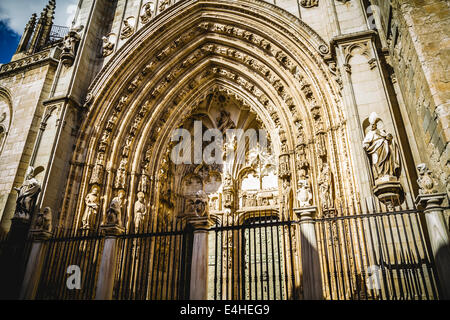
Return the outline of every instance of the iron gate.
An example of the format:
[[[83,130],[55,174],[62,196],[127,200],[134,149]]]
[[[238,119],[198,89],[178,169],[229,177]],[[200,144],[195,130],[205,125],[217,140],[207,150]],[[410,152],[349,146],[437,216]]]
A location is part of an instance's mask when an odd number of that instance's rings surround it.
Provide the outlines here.
[[[210,231],[209,238],[209,278],[208,299],[221,300],[276,300],[299,299],[301,295],[299,272],[300,268],[298,234],[298,226],[296,221],[279,218],[276,210],[268,210],[241,214],[241,221],[223,216]]]

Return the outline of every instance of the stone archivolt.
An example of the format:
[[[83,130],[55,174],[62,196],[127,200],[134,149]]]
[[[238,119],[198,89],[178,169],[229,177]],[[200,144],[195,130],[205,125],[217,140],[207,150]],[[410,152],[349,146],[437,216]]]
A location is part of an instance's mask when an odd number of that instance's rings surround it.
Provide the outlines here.
[[[103,123],[102,128],[83,135],[79,139],[75,156],[84,154],[83,145],[89,145],[86,155],[87,163],[80,177],[81,181],[80,195],[86,195],[92,184],[101,186],[103,213],[106,212],[109,202],[121,189],[127,192],[129,205],[134,203],[139,183],[145,175],[151,182],[146,191],[151,195],[145,199],[151,205],[157,201],[157,195],[154,191],[158,184],[161,161],[167,154],[167,147],[171,132],[191,113],[199,99],[214,87],[233,93],[253,110],[269,131],[283,129],[287,136],[287,151],[292,154],[298,145],[304,150],[304,164],[299,166],[308,171],[306,176],[316,196],[316,177],[315,168],[319,157],[322,162],[330,162],[329,168],[342,182],[341,193],[352,188],[348,171],[340,172],[340,163],[347,154],[347,142],[343,117],[334,97],[338,95],[332,76],[325,63],[317,58],[320,54],[309,48],[310,53],[298,48],[293,52],[287,52],[272,39],[277,37],[268,30],[252,28],[242,25],[238,26],[201,21],[179,30],[173,27],[179,34],[167,38],[166,44],[158,49],[151,46],[152,32],[148,32],[148,48],[152,48],[153,52],[142,53],[143,48],[133,42],[143,35],[142,30],[132,37],[126,47],[120,49],[97,78],[90,92],[91,107],[83,124],[87,129],[93,123]],[[83,204],[80,200],[75,211],[78,219],[83,211]],[[295,169],[295,157],[291,156],[287,161]],[[275,140],[274,151],[279,154],[281,146]],[[322,80],[329,85],[322,86],[319,81],[324,73],[328,76]],[[149,62],[141,58],[154,56]],[[291,178],[294,182],[299,179],[296,174]],[[126,213],[131,214],[133,208],[129,207]],[[344,151],[338,156],[339,149]]]

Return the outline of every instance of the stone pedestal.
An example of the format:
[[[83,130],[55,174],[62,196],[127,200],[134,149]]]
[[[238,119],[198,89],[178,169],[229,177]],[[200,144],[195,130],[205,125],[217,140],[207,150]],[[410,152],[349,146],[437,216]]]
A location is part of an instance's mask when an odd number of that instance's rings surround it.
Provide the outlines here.
[[[384,180],[380,179],[375,182],[375,186],[373,190],[374,193],[381,202],[388,206],[392,206],[392,207],[400,205],[404,200],[404,196],[403,189],[400,183],[395,177],[390,179],[386,179]]]
[[[44,261],[45,258],[44,253],[44,241],[49,239],[52,235],[50,232],[38,230],[34,230],[30,231],[33,242],[27,264],[25,271],[24,277],[19,298],[22,300],[30,300],[34,299],[38,288],[39,282]]]
[[[117,236],[123,233],[124,229],[116,225],[104,225],[100,227],[102,231],[105,235],[105,239],[99,272],[97,282],[97,287],[96,291],[95,300],[112,300],[113,291],[114,285],[115,269],[117,261]]]
[[[2,261],[0,261],[0,299],[19,299],[20,292],[26,260],[25,253],[25,247],[30,226],[30,219],[14,217],[12,220],[11,227],[7,237],[4,250],[2,253]]]
[[[189,218],[188,222],[193,228],[193,244],[191,268],[190,291],[190,300],[206,300],[207,298],[208,265],[208,231],[211,224],[209,217],[193,217]]]
[[[444,192],[439,194],[435,194],[419,195],[416,199],[416,203],[424,208],[424,213],[436,267],[441,289],[441,299],[450,300],[450,248],[449,233],[446,228],[443,213],[443,208],[441,205],[447,196]]]
[[[323,295],[322,282],[320,264],[317,241],[316,239],[315,224],[316,207],[306,207],[308,208],[294,209],[294,211],[300,220],[301,253],[302,268],[303,274],[303,296],[305,300],[323,300]]]

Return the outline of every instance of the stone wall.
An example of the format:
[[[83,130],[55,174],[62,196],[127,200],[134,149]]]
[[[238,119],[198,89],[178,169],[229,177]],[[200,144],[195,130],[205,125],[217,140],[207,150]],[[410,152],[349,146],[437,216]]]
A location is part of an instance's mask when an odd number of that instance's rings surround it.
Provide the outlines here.
[[[449,164],[450,154],[449,142],[450,138],[450,115],[449,110],[450,102],[450,74],[449,70],[450,56],[450,5],[448,1],[440,0],[418,1],[394,1],[391,9],[386,8],[379,0],[373,0],[374,4],[382,7],[381,13],[382,29],[386,34],[388,50],[394,73],[393,78],[394,83],[398,82],[398,94],[404,109],[402,113],[407,119],[413,133],[409,138],[409,143],[421,152],[414,153],[415,163],[427,162],[439,178],[442,190],[446,187],[448,193],[450,186],[449,180],[450,174]]]
[[[8,134],[2,151],[0,155],[0,206],[1,230],[9,229],[10,219],[14,212],[15,203],[17,194],[12,187],[19,187],[23,181],[25,173],[30,162],[44,109],[42,102],[48,97],[56,68],[56,60],[50,51],[48,58],[43,59],[37,63],[26,66],[25,61],[22,67],[16,67],[10,66],[6,69],[4,65],[0,73],[0,87],[6,89],[11,93],[12,103],[12,119]],[[37,179],[43,179],[40,174]]]

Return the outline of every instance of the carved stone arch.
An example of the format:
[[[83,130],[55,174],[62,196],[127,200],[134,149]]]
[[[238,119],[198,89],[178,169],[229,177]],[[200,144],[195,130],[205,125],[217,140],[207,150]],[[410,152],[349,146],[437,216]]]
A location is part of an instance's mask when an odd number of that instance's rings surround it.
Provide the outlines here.
[[[102,169],[105,173],[102,182],[104,197],[103,211],[105,211],[114,190],[115,170],[119,167],[124,144],[131,135],[130,153],[127,158],[126,169],[127,178],[131,187],[128,191],[129,213],[148,144],[160,147],[150,153],[149,166],[151,175],[158,171],[159,161],[164,154],[164,142],[168,141],[170,131],[178,125],[177,120],[188,114],[194,100],[202,95],[213,84],[219,84],[240,96],[251,105],[259,109],[258,115],[266,126],[283,128],[286,133],[289,152],[293,152],[298,143],[296,122],[302,121],[307,145],[312,145],[316,126],[315,120],[319,117],[325,120],[325,130],[341,125],[342,120],[341,109],[336,101],[338,90],[323,58],[328,49],[323,41],[307,26],[272,6],[258,1],[226,2],[186,1],[167,10],[130,37],[124,46],[118,49],[95,79],[90,89],[87,116],[80,129],[81,133],[76,145],[75,157],[86,161],[84,168],[73,178],[81,181],[79,193],[81,200],[88,190],[90,176],[96,164],[96,158],[101,152],[105,160]],[[202,48],[211,43],[232,45],[230,49],[250,53],[252,48],[263,54],[253,59],[267,68],[279,78],[275,81],[267,80],[261,73],[252,69],[252,65],[239,60],[234,56],[226,56],[213,52],[203,55]],[[231,77],[216,72],[206,83],[192,83],[203,72],[210,72],[215,68],[221,68],[236,75]],[[131,134],[131,126],[145,104],[149,108],[145,111],[135,133]],[[225,24],[224,33],[217,28],[206,32],[199,27],[203,22],[212,28],[215,21]],[[102,134],[107,130],[109,142],[101,147]],[[73,212],[81,213],[83,204],[78,200],[77,208],[67,208]],[[110,129],[108,124],[116,109],[120,109]],[[188,58],[198,55],[198,61],[190,65]],[[328,148],[335,148],[343,141],[333,141]],[[177,74],[177,68],[185,63],[189,66]],[[277,152],[280,148],[278,139],[272,139]],[[244,17],[251,23],[247,25],[238,21]],[[234,23],[232,29],[226,28],[226,21]],[[161,128],[157,137],[151,134],[157,128]],[[342,139],[327,133],[327,139]],[[279,118],[279,125],[271,116]],[[289,161],[294,169],[294,158]],[[320,108],[318,115],[313,112]],[[165,38],[159,37],[163,31]],[[158,188],[154,182],[152,188]],[[244,2],[252,8],[245,7]],[[245,80],[248,86],[241,79]]]

